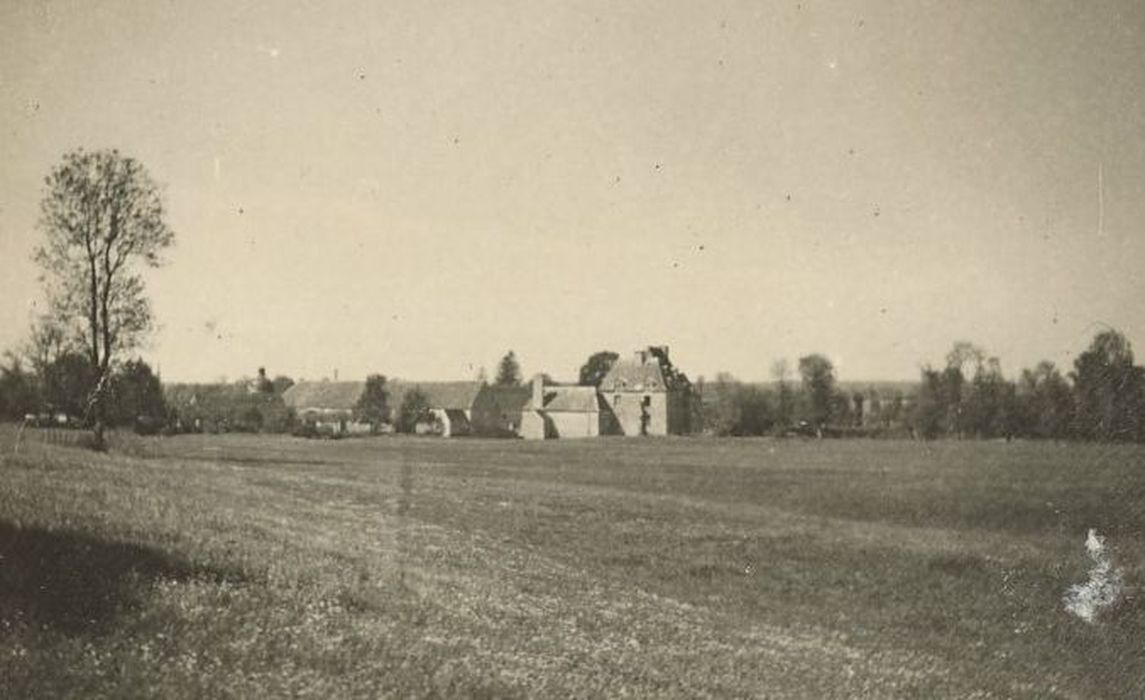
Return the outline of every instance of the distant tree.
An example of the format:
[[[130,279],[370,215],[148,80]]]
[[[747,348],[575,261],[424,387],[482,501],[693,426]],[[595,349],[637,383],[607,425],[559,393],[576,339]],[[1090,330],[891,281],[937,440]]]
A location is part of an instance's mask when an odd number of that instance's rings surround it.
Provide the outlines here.
[[[139,162],[112,150],[89,152],[81,150],[65,154],[63,161],[48,174],[39,223],[47,241],[36,250],[35,259],[43,271],[53,319],[64,329],[73,329],[84,338],[84,347],[95,377],[87,404],[92,420],[95,449],[104,449],[105,406],[113,365],[122,354],[135,347],[153,323],[139,266],[159,266],[162,252],[173,243],[174,235],[166,225],[159,189]]]
[[[832,398],[835,393],[835,378],[833,364],[824,356],[817,353],[799,358],[799,372],[802,378],[803,389],[807,400],[807,419],[815,428],[817,433],[821,438],[823,429],[831,419]]]
[[[519,386],[521,383],[521,371],[520,366],[514,351],[510,349],[499,363],[496,378],[494,383],[499,386]]]
[[[240,411],[231,425],[236,430],[240,432],[262,432],[264,425],[264,416],[257,405],[250,405]]]
[[[142,429],[151,429],[164,423],[168,414],[168,410],[159,377],[155,375],[149,365],[141,359],[128,360],[114,375],[108,403],[108,422],[112,425],[133,425]]]
[[[280,395],[284,393],[288,389],[296,383],[291,377],[284,375],[277,375],[272,379],[273,393]]]
[[[860,391],[856,391],[851,395],[853,424],[857,427],[863,427],[865,420],[865,412],[867,401],[867,396]]]
[[[32,372],[25,369],[20,359],[16,354],[10,352],[5,354],[5,364],[0,365],[0,419],[21,420],[25,415],[38,413],[41,401],[38,377]]]
[[[599,386],[619,357],[618,353],[606,350],[593,353],[581,367],[579,371],[578,384],[582,386]]]
[[[987,355],[983,349],[967,341],[956,341],[946,356],[946,367],[942,374],[940,398],[942,409],[942,431],[948,434],[955,434],[960,436],[981,426],[968,424],[970,418],[967,414],[967,402],[969,395],[967,388],[967,377],[977,377],[983,370]]]
[[[960,365],[949,365],[939,373],[938,395],[940,414],[940,432],[949,435],[960,435],[965,432],[964,405],[964,389],[966,381]]]
[[[88,398],[96,383],[96,371],[88,357],[81,353],[69,352],[58,357],[41,371],[41,377],[43,397],[46,407],[55,412],[61,412],[77,419],[85,415]]]
[[[389,396],[386,386],[387,379],[384,375],[374,374],[367,377],[365,387],[354,408],[355,419],[370,423],[375,429],[383,423],[389,421],[390,417]]]
[[[427,397],[419,390],[415,388],[406,392],[401,401],[395,426],[396,430],[403,433],[414,433],[419,422],[425,419],[430,409]]]
[[[930,439],[937,437],[945,432],[945,420],[946,414],[944,380],[944,373],[925,365],[921,370],[921,384],[918,397],[909,417],[910,428],[915,436]]]
[[[29,361],[33,371],[42,374],[45,368],[67,353],[83,353],[84,349],[81,340],[74,332],[74,328],[67,328],[61,319],[56,318],[49,314],[42,314],[36,318],[32,324],[28,341],[23,348],[23,353]]]
[[[893,391],[889,398],[881,395],[873,398],[871,404],[871,409],[877,414],[879,425],[885,429],[907,426],[906,402],[901,391]]]
[[[1022,434],[1032,437],[1061,439],[1068,436],[1073,417],[1073,400],[1071,386],[1051,361],[1042,361],[1033,369],[1024,369],[1017,388],[1017,397],[1019,405],[1019,429]]]
[[[745,385],[740,387],[736,400],[739,407],[739,421],[735,429],[734,434],[742,436],[761,436],[766,435],[773,429],[775,422],[772,402],[768,392],[756,385]]]
[[[956,368],[965,377],[969,366],[971,377],[980,370],[987,358],[986,352],[981,348],[968,341],[956,341],[946,356],[946,368]]]
[[[761,436],[769,433],[775,425],[774,412],[770,393],[761,387],[742,383],[726,372],[720,372],[713,381],[704,383],[696,382],[702,389],[703,407],[702,411],[704,432],[725,436]]]
[[[786,358],[780,358],[771,365],[771,375],[776,384],[777,392],[776,412],[775,419],[777,424],[784,428],[792,426],[795,403],[795,397],[790,383],[791,377],[791,368]]]
[[[1109,330],[1098,333],[1089,348],[1075,359],[1073,376],[1075,407],[1075,432],[1084,439],[1107,441],[1123,441],[1137,439],[1141,424],[1141,396],[1143,392],[1141,371],[1135,367],[1132,349],[1128,340],[1119,331]]]
[[[699,375],[690,388],[688,399],[688,432],[697,432],[702,433],[706,431],[704,398],[706,394],[706,381],[703,375]]]
[[[742,420],[742,408],[738,400],[741,383],[728,373],[720,372],[704,389],[703,397],[704,401],[703,410],[705,431],[722,436],[735,434]]]
[[[1011,437],[1015,431],[1017,419],[1016,386],[1003,377],[998,357],[991,357],[984,362],[979,364],[970,385],[970,390],[964,402],[963,419],[963,429],[977,437]]]

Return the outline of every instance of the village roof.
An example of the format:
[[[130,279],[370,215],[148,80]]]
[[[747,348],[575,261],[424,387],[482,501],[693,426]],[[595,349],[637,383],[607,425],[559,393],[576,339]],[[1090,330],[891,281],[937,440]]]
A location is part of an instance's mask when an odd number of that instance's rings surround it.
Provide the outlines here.
[[[391,380],[386,385],[390,398],[389,402],[391,406],[397,407],[406,393],[415,388],[423,394],[430,408],[448,410],[470,410],[484,383],[477,381],[423,381]]]
[[[416,387],[425,397],[431,408],[450,410],[469,410],[482,388],[482,383],[475,381],[425,381],[391,380],[386,383],[390,406],[397,408],[406,393]],[[297,382],[283,393],[284,403],[297,410],[307,409],[352,410],[365,389],[365,381],[324,381]]]
[[[591,386],[572,386],[550,385],[544,387],[543,406],[537,407],[531,396],[524,410],[541,410],[553,412],[600,412],[598,390]]]
[[[286,405],[298,409],[352,410],[365,389],[365,381],[302,381],[294,384],[283,393],[283,399]]]

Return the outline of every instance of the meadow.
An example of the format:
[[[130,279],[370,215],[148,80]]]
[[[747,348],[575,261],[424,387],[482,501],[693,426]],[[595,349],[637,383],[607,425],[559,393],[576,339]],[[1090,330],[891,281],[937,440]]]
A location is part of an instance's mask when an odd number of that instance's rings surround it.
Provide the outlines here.
[[[268,436],[115,437],[108,455],[52,444],[2,428],[0,437],[0,697],[618,697],[1142,697],[1145,688],[1145,447],[1014,443],[671,438],[533,442],[386,437],[327,442]],[[1091,566],[1083,545],[1089,527],[1102,533],[1128,587],[1120,602],[1090,624],[1064,611],[1061,597]]]

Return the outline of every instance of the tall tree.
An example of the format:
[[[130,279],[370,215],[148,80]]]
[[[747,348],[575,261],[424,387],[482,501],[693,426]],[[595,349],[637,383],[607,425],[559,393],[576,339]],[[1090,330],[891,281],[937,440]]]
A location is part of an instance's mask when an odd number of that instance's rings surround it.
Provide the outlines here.
[[[1016,419],[1016,386],[1004,379],[998,357],[991,357],[978,366],[970,385],[970,389],[964,402],[963,421],[963,428],[977,437],[1011,437],[1015,431]]]
[[[134,425],[138,431],[156,431],[166,420],[168,411],[160,380],[147,363],[140,359],[126,361],[113,376],[107,416],[110,425]]]
[[[987,356],[985,350],[968,341],[956,341],[946,357],[946,367],[941,377],[941,397],[943,412],[943,430],[947,433],[961,436],[974,428],[969,424],[970,418],[967,413],[970,392],[967,391],[967,377],[978,377],[983,371]]]
[[[1052,362],[1042,361],[1033,369],[1024,369],[1018,385],[1019,416],[1021,432],[1027,436],[1042,438],[1067,438],[1072,421],[1073,405],[1072,393],[1069,384]]]
[[[909,421],[912,432],[915,436],[931,440],[945,431],[945,419],[946,411],[945,404],[944,373],[925,365],[921,370],[921,379],[918,397],[909,417]]]
[[[502,386],[519,386],[521,383],[521,373],[520,366],[514,351],[510,349],[499,363],[495,381],[495,385]]]
[[[430,407],[427,397],[417,388],[413,388],[405,393],[400,404],[395,425],[397,432],[413,434],[416,430],[418,423],[428,418]]]
[[[776,384],[777,392],[776,421],[783,428],[791,426],[793,421],[794,403],[794,394],[790,384],[791,374],[790,366],[786,358],[780,358],[771,365],[771,375]]]
[[[1076,429],[1080,437],[1093,440],[1122,441],[1136,439],[1139,426],[1139,415],[1141,388],[1141,374],[1134,366],[1134,358],[1130,342],[1118,331],[1108,330],[1097,334],[1088,349],[1076,358],[1072,375],[1074,383]]]
[[[363,392],[356,403],[354,412],[357,419],[370,423],[376,432],[378,426],[390,419],[389,394],[386,387],[387,378],[383,375],[375,374],[367,377]]]
[[[828,358],[818,353],[799,358],[798,367],[808,405],[808,420],[815,428],[818,436],[822,437],[822,431],[831,418],[832,399],[835,393],[835,378],[833,365]]]
[[[136,347],[153,323],[140,266],[158,267],[162,253],[174,242],[174,234],[166,224],[159,188],[138,161],[112,150],[89,152],[80,150],[66,154],[60,163],[47,175],[39,225],[47,240],[36,250],[35,259],[42,270],[53,318],[82,334],[86,354],[95,372],[95,383],[86,404],[93,424],[95,448],[103,450],[106,403],[113,365],[124,352]]]
[[[578,379],[578,384],[582,386],[599,386],[619,357],[618,353],[606,350],[595,353],[586,360],[585,364],[580,367]]]

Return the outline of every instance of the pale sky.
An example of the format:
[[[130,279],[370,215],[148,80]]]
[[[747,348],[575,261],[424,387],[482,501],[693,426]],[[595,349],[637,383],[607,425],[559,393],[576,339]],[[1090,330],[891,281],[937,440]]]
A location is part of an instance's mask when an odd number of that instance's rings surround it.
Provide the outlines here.
[[[954,340],[971,340],[1000,356],[1008,373],[1048,358],[1067,369],[1100,328],[1116,326],[1145,357],[1145,7],[1141,2],[575,2],[525,1],[236,3],[232,2],[5,2],[0,15],[0,350],[20,344],[41,294],[31,256],[43,176],[71,148],[115,148],[140,160],[164,189],[177,245],[148,283],[159,325],[143,355],[168,380],[234,379],[262,367],[299,378],[359,378],[370,372],[420,379],[466,378],[514,348],[525,370],[569,379],[590,352],[667,343],[678,366],[693,377],[727,370],[744,379],[765,379],[774,360],[818,351],[832,358],[842,379],[915,379],[922,363],[940,363]]]

